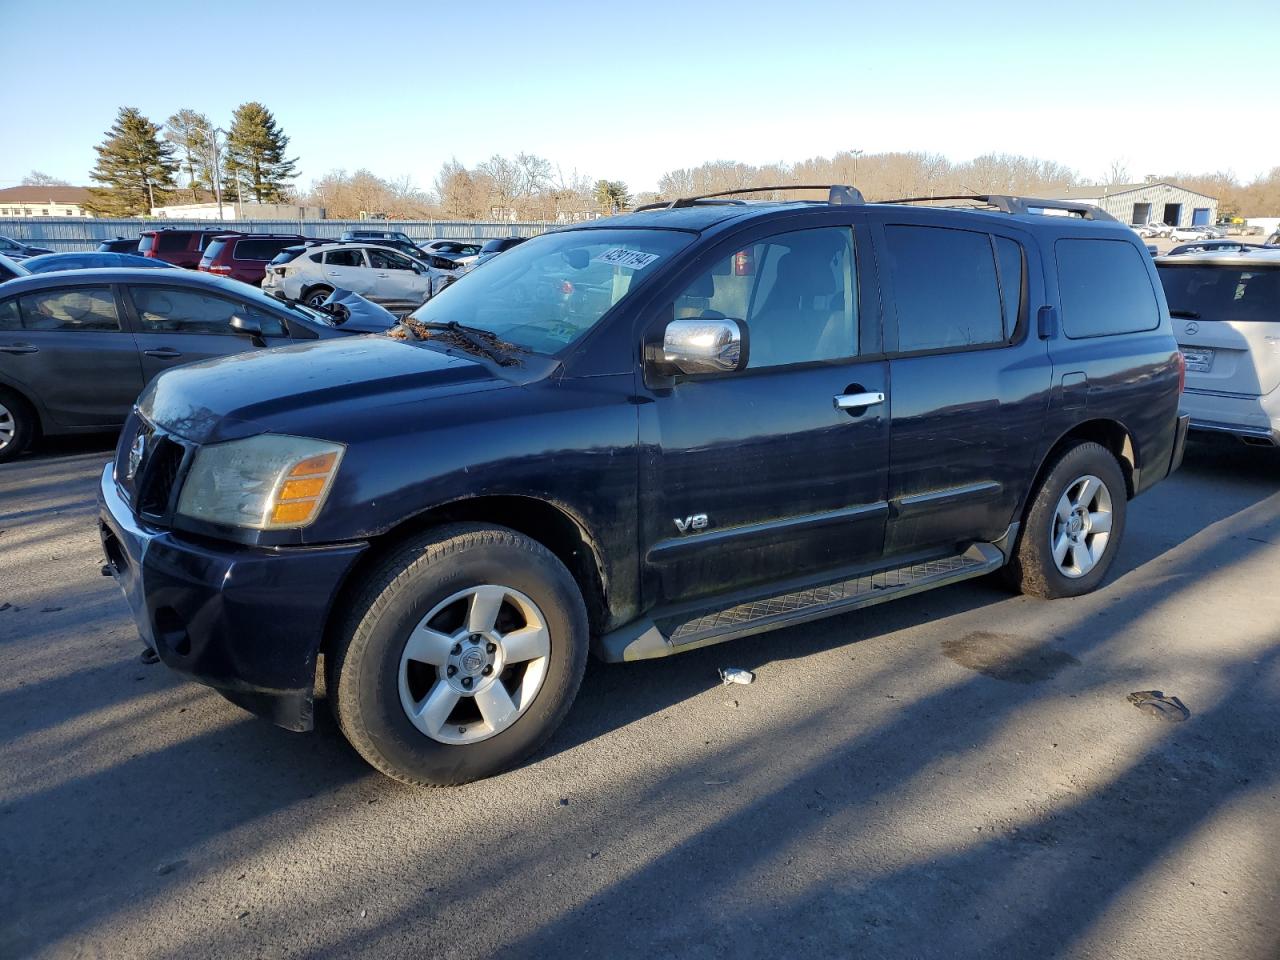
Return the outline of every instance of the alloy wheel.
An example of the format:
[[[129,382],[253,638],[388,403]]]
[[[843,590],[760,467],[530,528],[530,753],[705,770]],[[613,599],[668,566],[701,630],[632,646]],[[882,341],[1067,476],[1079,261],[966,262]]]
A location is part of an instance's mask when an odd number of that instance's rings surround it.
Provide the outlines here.
[[[1065,576],[1074,579],[1087,575],[1104,556],[1110,539],[1113,517],[1112,498],[1106,483],[1091,474],[1080,477],[1069,484],[1059,500],[1052,520],[1051,539],[1053,558],[1058,570]]]
[[[399,665],[399,690],[402,707],[412,724],[429,738],[446,744],[463,745],[485,740],[510,727],[530,706],[546,679],[551,640],[544,615],[528,596],[509,587],[487,584],[464,589],[436,605],[418,624],[407,639]]]
[[[12,444],[17,432],[17,421],[12,411],[0,402],[0,451]]]

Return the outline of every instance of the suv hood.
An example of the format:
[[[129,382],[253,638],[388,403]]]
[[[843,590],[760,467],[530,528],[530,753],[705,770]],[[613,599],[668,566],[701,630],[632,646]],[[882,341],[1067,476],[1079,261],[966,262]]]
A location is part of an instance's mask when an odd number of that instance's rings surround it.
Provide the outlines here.
[[[528,357],[520,366],[505,367],[452,350],[448,351],[380,336],[358,336],[238,354],[176,368],[157,377],[141,397],[137,408],[144,417],[166,430],[199,444],[227,440],[271,430],[342,440],[331,433],[335,422],[350,422],[353,407],[365,411],[457,393],[527,383],[547,374],[558,365],[542,357]]]

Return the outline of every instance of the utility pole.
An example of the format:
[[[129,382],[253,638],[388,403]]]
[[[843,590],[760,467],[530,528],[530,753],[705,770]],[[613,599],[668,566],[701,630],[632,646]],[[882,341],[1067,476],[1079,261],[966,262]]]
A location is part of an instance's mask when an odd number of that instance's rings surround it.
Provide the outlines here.
[[[852,149],[850,152],[852,153],[854,160],[854,170],[855,180],[857,175],[860,156],[865,152],[861,149]]]
[[[216,203],[218,210],[218,217],[220,221],[224,219],[221,190],[221,169],[219,135],[226,133],[220,128],[214,128],[210,135],[210,140],[212,155],[212,177]]]

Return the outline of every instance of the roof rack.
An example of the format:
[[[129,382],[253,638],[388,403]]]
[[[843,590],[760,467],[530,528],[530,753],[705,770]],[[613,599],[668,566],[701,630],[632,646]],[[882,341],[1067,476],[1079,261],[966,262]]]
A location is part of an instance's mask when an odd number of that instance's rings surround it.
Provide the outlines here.
[[[647,204],[634,208],[635,212],[657,209],[671,209],[686,208],[709,202],[714,203],[740,205],[746,201],[717,199],[747,193],[758,193],[794,190],[828,190],[827,204],[836,205],[857,205],[866,203],[860,191],[851,186],[826,184],[818,185],[787,184],[782,185],[751,187],[716,192]]]
[[[946,195],[940,196],[898,198],[876,202],[890,204],[899,204],[949,200],[969,200],[984,203],[1006,214],[1031,214],[1039,210],[1058,210],[1077,215],[1087,220],[1119,222],[1116,218],[1097,206],[1080,202],[994,194],[990,195]]]

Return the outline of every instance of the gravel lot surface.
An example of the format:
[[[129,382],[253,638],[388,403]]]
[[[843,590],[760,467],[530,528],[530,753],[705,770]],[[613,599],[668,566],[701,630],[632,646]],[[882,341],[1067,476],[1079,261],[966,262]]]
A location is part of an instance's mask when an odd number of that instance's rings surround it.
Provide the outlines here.
[[[140,662],[137,636],[115,583],[100,576],[92,491],[108,447],[98,441],[64,443],[0,469],[0,957],[836,957],[1165,957],[1275,960],[1280,944],[1280,454],[1230,444],[1193,445],[1181,473],[1132,504],[1125,544],[1107,586],[1085,599],[1047,602],[1010,596],[985,580],[658,662],[592,667],[569,721],[530,765],[490,781],[438,792],[401,787],[363,766],[322,708],[318,733],[294,735],[252,718],[207,689]],[[1125,699],[1149,688],[1178,696],[1192,713],[1187,723],[1152,720]],[[756,670],[753,686],[720,686],[717,666]]]

